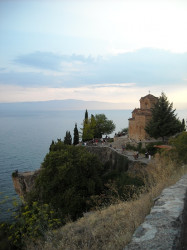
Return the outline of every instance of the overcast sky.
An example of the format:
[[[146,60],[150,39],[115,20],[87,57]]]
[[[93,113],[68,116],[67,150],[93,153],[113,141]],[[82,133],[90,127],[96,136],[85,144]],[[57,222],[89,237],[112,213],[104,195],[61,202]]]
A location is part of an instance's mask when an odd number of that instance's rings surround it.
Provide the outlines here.
[[[138,103],[139,99],[149,93],[158,96],[164,92],[177,108],[187,108],[187,0],[125,0],[121,1],[99,0],[66,0],[52,1],[40,0],[34,1],[0,0],[0,102],[38,101],[72,99],[111,102],[116,103],[120,102],[131,104]]]

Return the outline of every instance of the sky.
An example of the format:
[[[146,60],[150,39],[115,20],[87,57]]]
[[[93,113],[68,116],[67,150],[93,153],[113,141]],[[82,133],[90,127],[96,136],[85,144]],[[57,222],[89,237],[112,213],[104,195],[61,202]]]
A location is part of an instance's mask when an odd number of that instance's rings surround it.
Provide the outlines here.
[[[25,102],[55,100],[74,99],[88,101],[97,101],[117,103],[122,103],[120,107],[131,108],[138,105],[140,98],[150,93],[159,97],[163,91],[170,101],[174,103],[174,107],[181,109],[187,109],[187,34],[186,30],[187,24],[187,0],[181,0],[95,0],[56,0],[52,1],[42,0],[33,1],[29,0],[0,0],[0,103],[15,102]]]

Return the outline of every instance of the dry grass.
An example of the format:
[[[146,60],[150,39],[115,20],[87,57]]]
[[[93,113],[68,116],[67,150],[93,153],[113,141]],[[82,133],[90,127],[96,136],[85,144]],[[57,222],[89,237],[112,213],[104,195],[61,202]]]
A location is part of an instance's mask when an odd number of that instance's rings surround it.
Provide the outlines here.
[[[168,158],[163,158],[156,156],[154,160],[145,168],[138,169],[138,166],[134,167],[133,172],[146,180],[146,187],[143,193],[138,197],[134,197],[133,200],[126,202],[119,201],[119,204],[111,205],[107,208],[90,213],[73,223],[69,223],[55,232],[50,232],[47,237],[48,237],[45,243],[38,243],[37,247],[30,244],[29,245],[28,249],[43,249],[47,250],[56,249],[75,250],[82,249],[80,250],[100,249],[104,250],[123,249],[129,242],[135,229],[144,221],[145,216],[149,213],[151,208],[154,203],[154,199],[158,196],[165,187],[174,184],[184,173],[185,169],[177,166],[177,164]]]

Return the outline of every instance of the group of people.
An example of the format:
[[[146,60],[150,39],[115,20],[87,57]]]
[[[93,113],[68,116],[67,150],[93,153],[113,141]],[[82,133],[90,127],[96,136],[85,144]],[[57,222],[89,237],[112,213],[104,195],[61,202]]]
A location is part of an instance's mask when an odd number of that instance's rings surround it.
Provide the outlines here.
[[[133,156],[136,161],[139,157],[139,152],[138,151],[133,153],[135,154]],[[151,160],[151,156],[150,152],[146,152],[145,154],[145,158],[149,158],[147,159]]]
[[[151,159],[151,155],[150,152],[146,152],[145,154],[145,158],[147,158]]]
[[[100,145],[104,146],[103,145],[108,142],[108,138],[109,140],[110,138],[106,136],[105,138],[98,138],[100,139],[96,138],[93,138],[92,140],[84,142],[82,142],[82,145],[85,146],[90,145],[88,146],[94,145],[95,146]]]
[[[99,143],[103,145],[107,142],[107,138],[95,139],[95,137],[92,141],[93,146],[94,145],[97,145]]]

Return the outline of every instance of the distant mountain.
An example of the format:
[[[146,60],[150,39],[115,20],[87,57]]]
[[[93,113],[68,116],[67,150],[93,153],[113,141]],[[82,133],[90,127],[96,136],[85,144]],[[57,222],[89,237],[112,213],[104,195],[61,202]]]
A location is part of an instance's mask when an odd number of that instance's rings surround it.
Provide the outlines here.
[[[53,100],[49,101],[31,102],[27,102],[7,103],[0,103],[0,110],[5,110],[3,111],[10,110],[83,110],[87,109],[92,110],[101,110],[128,109],[132,109],[128,107],[130,107],[134,108],[136,104],[120,103],[110,103],[106,102],[90,101],[86,101],[71,99],[68,99],[64,100]]]

